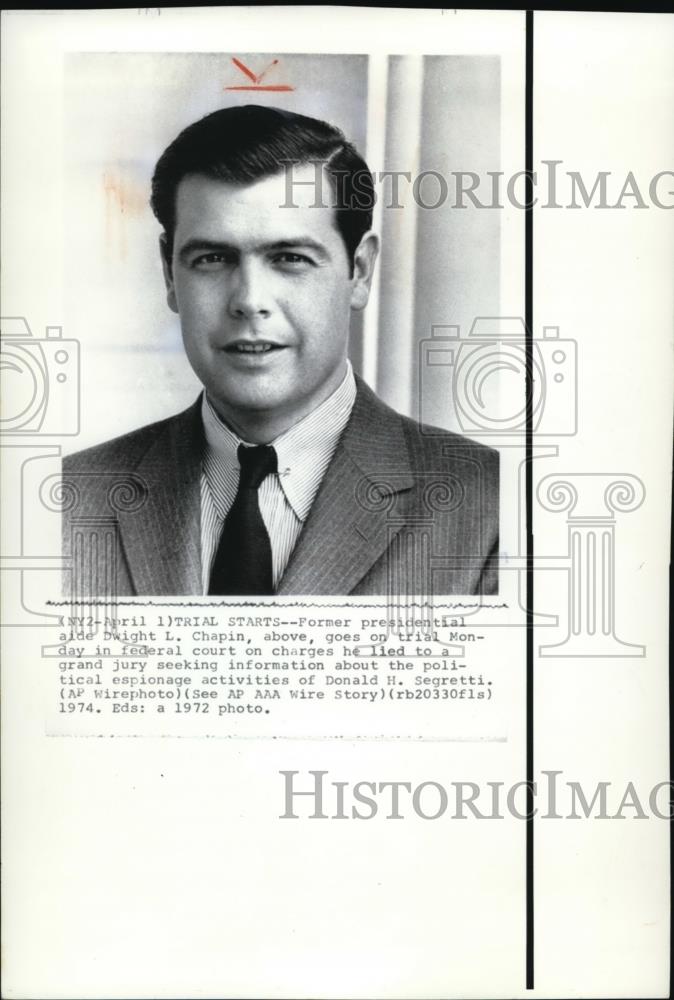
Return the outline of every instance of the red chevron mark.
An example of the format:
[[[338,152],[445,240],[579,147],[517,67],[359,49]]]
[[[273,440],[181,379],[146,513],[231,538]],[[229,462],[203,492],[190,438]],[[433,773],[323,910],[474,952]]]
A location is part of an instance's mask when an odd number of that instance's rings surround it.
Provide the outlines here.
[[[240,60],[232,56],[232,62],[251,82],[251,84],[224,87],[223,89],[229,91],[262,91],[285,92],[294,90],[293,86],[280,84],[274,85],[262,85],[261,82],[270,70],[279,63],[279,59],[274,59],[260,74],[256,74]]]

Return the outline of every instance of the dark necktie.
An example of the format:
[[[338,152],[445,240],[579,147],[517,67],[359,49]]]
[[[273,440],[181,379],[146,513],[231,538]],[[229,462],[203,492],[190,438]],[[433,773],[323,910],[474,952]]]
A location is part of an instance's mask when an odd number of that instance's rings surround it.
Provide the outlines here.
[[[238,491],[234,503],[227,514],[211,572],[209,584],[209,595],[271,595],[273,591],[272,553],[269,537],[259,509],[258,489],[266,476],[277,472],[277,457],[274,448],[270,446],[247,447],[239,444],[238,457],[241,469]]]

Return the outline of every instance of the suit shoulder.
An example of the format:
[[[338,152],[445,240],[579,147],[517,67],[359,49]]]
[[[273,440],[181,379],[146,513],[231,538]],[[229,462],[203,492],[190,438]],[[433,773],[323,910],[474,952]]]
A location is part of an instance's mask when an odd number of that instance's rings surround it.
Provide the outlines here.
[[[64,457],[63,462],[63,470],[65,474],[87,471],[109,469],[133,469],[142,459],[145,454],[156,440],[171,430],[172,425],[185,415],[179,414],[144,426],[100,444],[87,448]]]
[[[449,476],[460,482],[468,508],[480,507],[483,530],[489,529],[494,537],[498,535],[500,482],[500,456],[497,450],[460,434],[428,425],[422,425],[408,418],[402,418],[411,466],[417,475]],[[492,538],[490,545],[495,544]]]
[[[401,416],[405,436],[413,451],[430,457],[437,456],[451,457],[454,453],[477,461],[484,467],[498,467],[499,459],[499,454],[496,449],[458,433],[430,425],[420,423],[410,418]]]

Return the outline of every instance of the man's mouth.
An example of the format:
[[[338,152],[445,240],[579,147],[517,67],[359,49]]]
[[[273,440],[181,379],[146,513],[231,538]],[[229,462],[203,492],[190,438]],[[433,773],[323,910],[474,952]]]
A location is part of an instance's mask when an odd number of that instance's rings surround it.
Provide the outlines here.
[[[224,348],[228,353],[243,354],[261,354],[282,349],[282,345],[279,345],[268,342],[236,342]]]

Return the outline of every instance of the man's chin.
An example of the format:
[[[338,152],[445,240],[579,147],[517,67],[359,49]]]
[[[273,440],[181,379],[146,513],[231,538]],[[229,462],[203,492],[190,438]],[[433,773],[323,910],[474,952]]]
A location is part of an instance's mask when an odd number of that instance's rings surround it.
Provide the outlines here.
[[[269,393],[242,394],[225,396],[208,392],[209,400],[221,419],[231,426],[245,426],[252,422],[271,420],[281,411],[285,409],[281,403],[270,397]]]
[[[270,398],[269,394],[262,396],[251,396],[222,399],[209,393],[209,400],[220,418],[231,430],[244,440],[256,443],[269,443],[305,417],[312,408],[311,404],[279,398]]]

